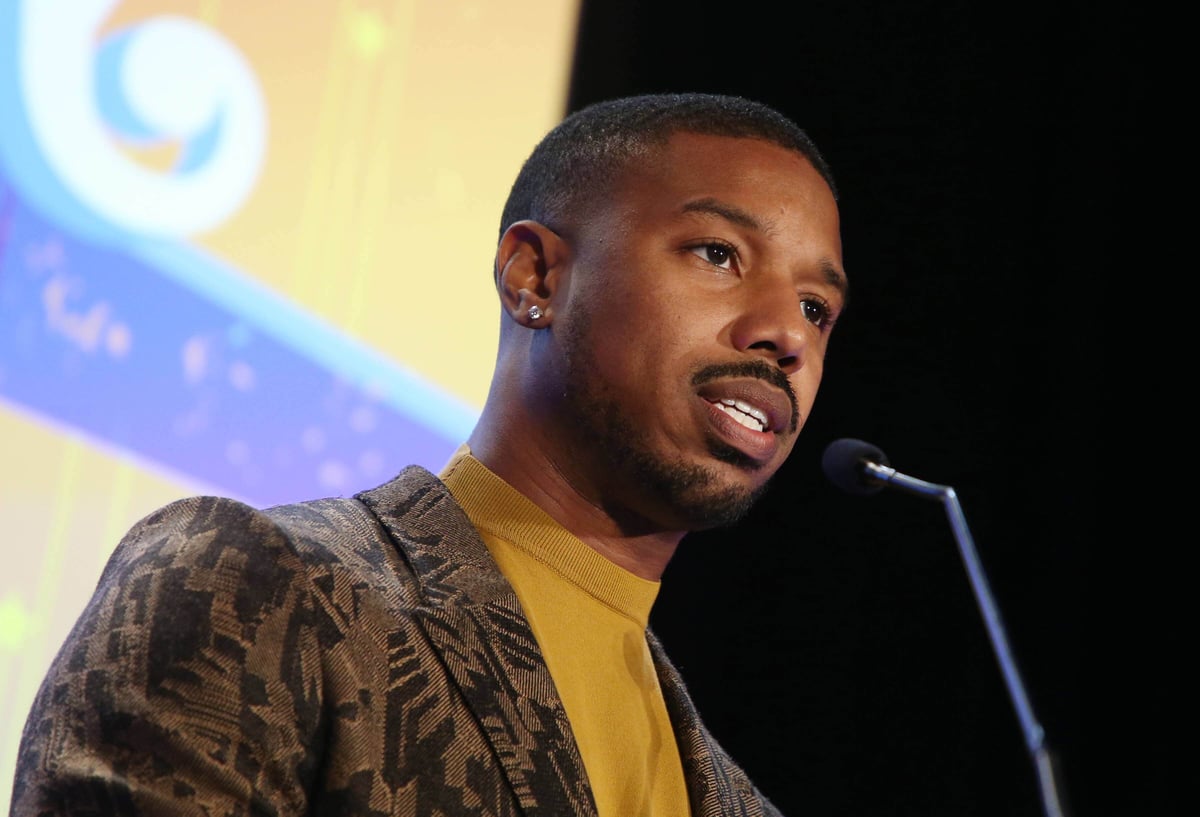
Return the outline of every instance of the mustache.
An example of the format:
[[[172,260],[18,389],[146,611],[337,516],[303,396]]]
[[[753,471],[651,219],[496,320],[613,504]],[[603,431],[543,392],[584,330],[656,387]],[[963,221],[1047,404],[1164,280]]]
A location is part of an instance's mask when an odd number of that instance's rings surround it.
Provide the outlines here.
[[[791,430],[795,432],[799,422],[798,400],[790,382],[781,369],[762,360],[742,361],[709,365],[701,368],[692,375],[692,386],[699,386],[712,381],[728,377],[750,377],[764,380],[782,391],[787,395],[792,407]]]

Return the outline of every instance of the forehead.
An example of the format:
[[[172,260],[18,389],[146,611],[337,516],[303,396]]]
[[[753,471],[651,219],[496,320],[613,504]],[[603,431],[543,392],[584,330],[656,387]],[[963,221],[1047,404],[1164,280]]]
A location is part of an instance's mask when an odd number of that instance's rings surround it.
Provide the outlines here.
[[[835,236],[839,233],[838,208],[828,183],[803,154],[764,139],[720,136],[683,132],[675,134],[658,148],[630,162],[598,204],[618,218],[676,217],[691,212],[696,201],[719,201],[753,217],[764,232],[801,230]]]

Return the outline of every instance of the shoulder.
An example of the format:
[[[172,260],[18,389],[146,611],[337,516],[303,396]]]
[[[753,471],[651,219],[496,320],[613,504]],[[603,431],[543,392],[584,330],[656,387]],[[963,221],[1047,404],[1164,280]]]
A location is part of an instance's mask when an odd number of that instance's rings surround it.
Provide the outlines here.
[[[354,499],[315,500],[261,510],[237,499],[215,496],[191,496],[162,506],[135,523],[118,544],[103,571],[91,603],[110,613],[132,604],[158,622],[173,621],[179,626],[211,618],[214,607],[228,609],[244,624],[282,606],[297,611],[311,606],[305,598],[330,575],[346,572],[342,564],[351,553],[382,551],[377,523],[371,513]],[[179,616],[165,614],[189,609],[191,614]]]
[[[85,647],[92,633],[121,632],[124,646],[159,653],[165,649],[174,660],[212,643],[219,632],[223,640],[251,638],[262,622],[282,616],[297,625],[310,619],[313,559],[295,546],[296,537],[268,513],[236,499],[214,496],[192,496],[161,506],[133,525],[118,544],[103,571],[75,634],[77,647]]]
[[[386,483],[352,496],[311,499],[259,509],[239,499],[217,496],[194,496],[174,501],[152,512],[133,525],[114,551],[101,579],[101,586],[121,586],[155,577],[156,583],[170,576],[181,582],[186,573],[188,585],[212,584],[216,587],[243,586],[242,593],[277,594],[283,585],[323,585],[327,576],[369,574],[389,585],[407,576],[405,546],[428,539],[431,527],[469,532],[469,521],[439,478],[420,466],[409,466]]]
[[[105,572],[127,574],[182,567],[220,568],[224,572],[242,567],[245,571],[318,570],[345,560],[358,561],[366,554],[378,552],[389,537],[380,517],[392,522],[419,526],[428,504],[424,499],[430,494],[450,496],[438,479],[424,469],[412,465],[391,481],[355,496],[311,499],[259,509],[238,499],[219,496],[191,496],[160,507],[134,524],[118,545]],[[381,506],[379,497],[389,500]]]
[[[309,613],[336,626],[320,628],[328,636],[355,630],[353,619],[379,608],[381,619],[393,618],[419,602],[419,578],[414,571],[412,553],[436,538],[428,534],[431,520],[464,515],[441,482],[426,470],[412,465],[390,482],[355,496],[314,499],[260,509],[233,498],[197,495],[165,505],[137,522],[118,545],[104,571],[93,602],[112,614],[133,604],[149,619],[172,621],[186,629],[199,621],[214,621],[214,610],[229,610],[233,627],[254,627],[268,616],[284,616],[301,623]],[[192,612],[181,617],[169,613],[187,608]]]
[[[148,514],[132,526],[117,546],[102,575],[101,584],[185,571],[203,571],[213,575],[243,573],[248,580],[256,573],[277,572],[281,569],[299,570],[302,561],[294,546],[291,533],[266,511],[257,509],[239,500],[216,496],[194,496],[172,502]]]

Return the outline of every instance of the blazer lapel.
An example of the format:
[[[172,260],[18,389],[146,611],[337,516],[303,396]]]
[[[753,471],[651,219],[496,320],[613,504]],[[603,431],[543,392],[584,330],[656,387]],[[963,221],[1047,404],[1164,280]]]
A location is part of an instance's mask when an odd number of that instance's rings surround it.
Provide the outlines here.
[[[690,800],[692,817],[762,817],[763,811],[759,797],[747,777],[728,757],[704,726],[686,690],[683,680],[666,655],[661,643],[651,631],[646,633],[678,744]]]
[[[579,752],[564,709],[539,648],[512,589],[495,564],[474,527],[442,483],[429,471],[412,465],[391,482],[357,496],[376,515],[410,563],[424,600],[414,614],[441,657],[491,744],[520,803],[531,814],[597,815]]]

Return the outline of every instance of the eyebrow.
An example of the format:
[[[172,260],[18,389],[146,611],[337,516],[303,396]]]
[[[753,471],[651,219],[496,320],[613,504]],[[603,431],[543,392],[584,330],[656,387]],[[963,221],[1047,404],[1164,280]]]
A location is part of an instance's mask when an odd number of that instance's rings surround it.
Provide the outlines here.
[[[739,226],[760,231],[764,231],[765,227],[755,216],[740,208],[711,197],[707,197],[698,200],[686,202],[682,208],[683,213],[694,212],[719,216]]]
[[[842,310],[849,304],[849,283],[846,276],[830,262],[825,261],[821,263],[822,275],[828,283],[838,289],[842,297]]]
[[[686,213],[692,212],[719,216],[736,225],[761,232],[767,231],[765,225],[757,218],[746,210],[712,197],[708,197],[685,203],[680,210]],[[849,301],[849,284],[846,276],[829,261],[821,263],[821,271],[826,282],[838,289],[842,296],[844,303]]]

